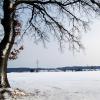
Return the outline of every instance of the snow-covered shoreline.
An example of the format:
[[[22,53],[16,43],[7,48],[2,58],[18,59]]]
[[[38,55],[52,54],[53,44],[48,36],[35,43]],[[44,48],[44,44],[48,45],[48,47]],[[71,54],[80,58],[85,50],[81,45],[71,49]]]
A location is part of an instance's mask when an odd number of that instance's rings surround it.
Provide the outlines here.
[[[18,88],[24,90],[25,92],[35,94],[29,98],[26,97],[26,99],[24,98],[23,100],[99,100],[100,98],[100,71],[88,71],[86,72],[48,72],[30,73],[29,72],[23,73],[8,73],[8,77],[12,88]]]

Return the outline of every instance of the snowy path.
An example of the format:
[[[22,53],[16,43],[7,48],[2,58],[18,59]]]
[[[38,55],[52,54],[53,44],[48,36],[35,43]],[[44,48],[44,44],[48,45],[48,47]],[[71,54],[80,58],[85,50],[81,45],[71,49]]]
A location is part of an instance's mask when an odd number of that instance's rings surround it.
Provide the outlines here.
[[[13,88],[19,88],[24,90],[29,93],[32,93],[33,95],[34,96],[26,97],[22,100],[99,100],[100,98],[100,71],[94,71],[92,72],[50,72],[30,73],[9,73],[8,75],[10,83]]]

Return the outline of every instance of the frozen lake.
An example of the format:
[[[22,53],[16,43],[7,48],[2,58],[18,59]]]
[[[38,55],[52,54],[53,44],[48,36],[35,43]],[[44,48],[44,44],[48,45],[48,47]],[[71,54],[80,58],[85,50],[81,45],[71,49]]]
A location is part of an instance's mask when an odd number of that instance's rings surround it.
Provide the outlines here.
[[[24,90],[25,92],[34,94],[34,95],[30,97],[26,97],[22,100],[99,100],[100,98],[100,71],[88,71],[86,72],[47,72],[31,73],[27,72],[21,73],[8,73],[8,77],[12,88],[18,88]]]

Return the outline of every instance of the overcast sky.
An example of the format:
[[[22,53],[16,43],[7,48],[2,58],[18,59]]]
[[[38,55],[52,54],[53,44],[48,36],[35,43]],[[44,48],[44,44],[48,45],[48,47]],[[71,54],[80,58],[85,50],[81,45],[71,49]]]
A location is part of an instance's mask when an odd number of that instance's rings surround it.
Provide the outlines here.
[[[83,65],[100,65],[100,18],[99,20],[95,20],[94,23],[92,23],[90,24],[91,30],[90,30],[86,33],[82,34],[82,43],[84,44],[85,50],[81,50],[80,52],[75,52],[74,56],[73,53],[73,52],[68,50],[68,47],[65,48],[63,53],[60,52],[58,48],[59,48],[59,47],[56,42],[52,42],[48,44],[47,43],[47,48],[44,48],[42,44],[41,43],[37,45],[35,43],[34,45],[31,38],[25,40],[28,40],[24,42],[24,51],[20,53],[19,58],[17,60],[13,61],[9,61],[9,62],[8,66],[11,67],[34,67],[38,66],[36,64],[37,58],[39,62],[39,67],[57,67],[66,66]]]

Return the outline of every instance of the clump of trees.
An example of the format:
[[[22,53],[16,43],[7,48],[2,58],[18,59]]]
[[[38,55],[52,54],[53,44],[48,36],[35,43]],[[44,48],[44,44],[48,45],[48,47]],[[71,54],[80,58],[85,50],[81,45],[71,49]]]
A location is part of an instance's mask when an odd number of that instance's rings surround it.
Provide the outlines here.
[[[16,59],[20,51],[23,50],[23,46],[22,46],[17,49],[13,48],[14,44],[15,46],[17,42],[18,44],[18,39],[21,40],[26,33],[33,37],[33,40],[36,42],[41,41],[44,43],[50,40],[50,38],[51,34],[54,38],[56,38],[60,45],[62,47],[64,43],[69,43],[70,47],[73,49],[82,48],[82,45],[80,41],[80,34],[81,30],[86,30],[89,22],[91,19],[91,17],[90,16],[94,14],[99,14],[100,10],[99,11],[100,6],[100,2],[97,0],[1,0],[0,5],[0,16],[1,24],[3,28],[3,33],[1,33],[1,35],[3,34],[3,36],[0,43],[0,87],[10,87],[7,77],[7,65],[8,59]]]

